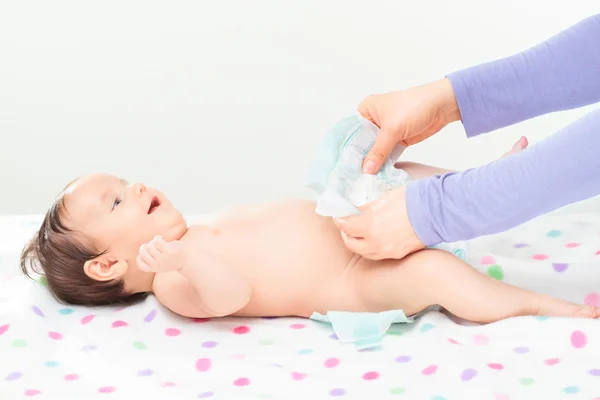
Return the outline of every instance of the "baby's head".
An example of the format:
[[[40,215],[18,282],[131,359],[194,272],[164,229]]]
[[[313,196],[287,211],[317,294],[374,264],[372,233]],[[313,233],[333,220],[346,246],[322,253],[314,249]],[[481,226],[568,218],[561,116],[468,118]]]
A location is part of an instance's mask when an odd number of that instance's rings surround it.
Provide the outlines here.
[[[24,273],[29,276],[29,268],[46,276],[49,289],[59,301],[76,305],[96,306],[120,303],[133,303],[143,299],[151,289],[153,274],[140,271],[135,260],[141,245],[150,241],[157,235],[161,235],[167,240],[176,240],[182,237],[187,228],[184,218],[161,192],[140,184],[130,185],[125,181],[114,176],[103,174],[93,174],[76,179],[61,192],[47,213],[38,232],[23,250],[21,257],[21,267]]]

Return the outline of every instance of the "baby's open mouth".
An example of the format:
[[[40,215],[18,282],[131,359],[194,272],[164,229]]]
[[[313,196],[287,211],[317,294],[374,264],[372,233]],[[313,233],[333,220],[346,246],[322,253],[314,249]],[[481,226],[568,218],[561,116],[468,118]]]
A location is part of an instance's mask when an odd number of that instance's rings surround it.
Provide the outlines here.
[[[153,197],[149,208],[148,213],[149,214],[153,213],[160,205],[160,202],[157,197]]]

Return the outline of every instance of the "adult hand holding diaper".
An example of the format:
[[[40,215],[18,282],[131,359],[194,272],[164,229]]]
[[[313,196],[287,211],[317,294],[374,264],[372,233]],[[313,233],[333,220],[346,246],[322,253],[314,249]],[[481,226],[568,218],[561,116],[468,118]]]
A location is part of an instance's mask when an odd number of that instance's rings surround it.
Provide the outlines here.
[[[397,145],[380,170],[376,175],[364,174],[362,170],[362,163],[365,156],[374,144],[379,133],[379,128],[358,113],[354,113],[338,122],[327,134],[317,153],[316,158],[309,173],[309,187],[317,191],[320,195],[317,201],[316,213],[323,216],[342,217],[360,213],[358,207],[373,201],[386,192],[404,185],[410,178],[406,172],[394,167],[394,163],[405,149],[402,145]]]

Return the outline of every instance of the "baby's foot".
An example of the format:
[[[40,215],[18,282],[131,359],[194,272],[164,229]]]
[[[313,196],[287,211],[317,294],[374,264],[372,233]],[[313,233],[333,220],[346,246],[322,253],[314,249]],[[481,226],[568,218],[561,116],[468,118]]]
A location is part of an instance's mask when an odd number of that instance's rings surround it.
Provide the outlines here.
[[[582,305],[573,303],[560,299],[539,294],[535,294],[530,299],[530,315],[558,317],[586,318],[591,319],[595,319],[600,318],[600,308],[594,306]]]
[[[598,307],[583,305],[579,307],[579,309],[575,311],[575,315],[572,316],[579,318],[583,318],[596,319],[600,317],[600,310]]]
[[[511,150],[503,155],[501,158],[503,158],[519,152],[525,149],[528,145],[528,141],[526,137],[521,137],[513,146]]]

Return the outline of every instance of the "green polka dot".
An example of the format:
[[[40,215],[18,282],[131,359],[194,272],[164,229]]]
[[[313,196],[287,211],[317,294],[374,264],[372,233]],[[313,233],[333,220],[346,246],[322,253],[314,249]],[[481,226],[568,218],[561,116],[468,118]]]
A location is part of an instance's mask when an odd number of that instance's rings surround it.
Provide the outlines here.
[[[26,340],[22,339],[17,339],[13,341],[12,346],[15,347],[19,348],[27,346],[28,342]]]
[[[389,392],[390,394],[395,395],[399,395],[405,393],[405,389],[401,387],[394,387],[389,390]]]
[[[147,347],[143,342],[135,341],[137,342],[133,342],[133,346],[138,349],[142,350],[147,349]]]
[[[546,233],[546,235],[547,237],[551,238],[555,238],[560,236],[561,234],[562,233],[558,230],[552,230]]]
[[[520,384],[523,385],[530,385],[534,383],[534,379],[532,378],[521,378],[519,381]]]
[[[496,264],[491,266],[488,269],[488,275],[493,278],[499,280],[503,280],[504,276],[503,270],[501,266]]]
[[[262,345],[267,346],[272,345],[276,342],[272,339],[264,339],[259,341],[259,344]]]
[[[48,287],[48,282],[46,277],[45,276],[41,276],[39,279],[38,283],[45,287]]]

